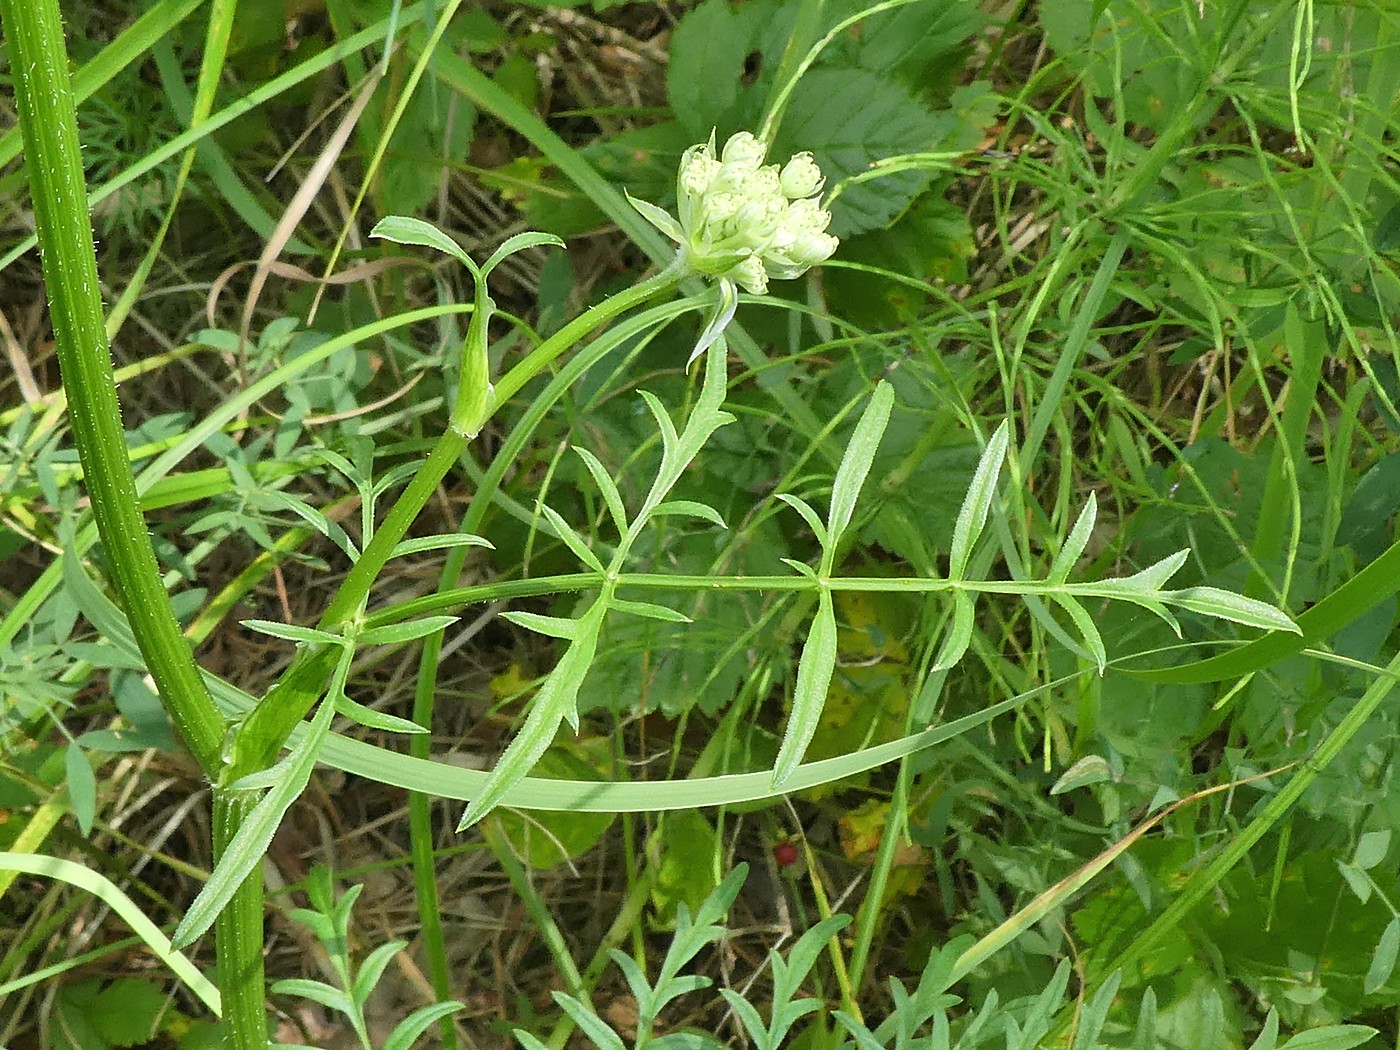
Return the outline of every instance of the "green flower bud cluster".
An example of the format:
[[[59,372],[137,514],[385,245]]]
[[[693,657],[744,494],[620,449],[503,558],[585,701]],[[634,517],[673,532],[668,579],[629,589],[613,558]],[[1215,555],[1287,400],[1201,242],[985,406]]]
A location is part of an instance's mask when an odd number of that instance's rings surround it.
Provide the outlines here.
[[[645,202],[631,202],[647,220],[680,245],[681,264],[691,272],[715,280],[733,281],[752,294],[764,294],[769,279],[793,279],[829,258],[839,244],[837,238],[826,232],[831,217],[815,199],[825,181],[810,153],[797,153],[784,165],[765,165],[767,146],[748,132],[733,134],[717,157],[713,141],[692,147],[682,156],[677,183],[679,222],[663,210]]]

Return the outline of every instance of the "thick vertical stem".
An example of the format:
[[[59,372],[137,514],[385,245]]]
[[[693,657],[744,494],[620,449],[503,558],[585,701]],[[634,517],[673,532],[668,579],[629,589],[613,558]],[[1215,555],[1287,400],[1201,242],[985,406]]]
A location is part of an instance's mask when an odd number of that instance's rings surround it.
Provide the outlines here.
[[[263,927],[264,889],[261,865],[257,866],[238,888],[215,922],[216,955],[223,1014],[225,1045],[231,1050],[264,1050],[268,1047],[265,993],[266,984],[263,956],[264,934]],[[215,857],[221,859],[227,845],[257,800],[257,793],[214,788],[214,813]]]
[[[0,0],[0,15],[9,49],[42,263],[71,425],[95,519],[107,555],[112,581],[166,709],[204,772],[212,777],[217,769],[224,725],[171,610],[138,501],[126,451],[108,343],[87,203],[76,117],[58,0]]]

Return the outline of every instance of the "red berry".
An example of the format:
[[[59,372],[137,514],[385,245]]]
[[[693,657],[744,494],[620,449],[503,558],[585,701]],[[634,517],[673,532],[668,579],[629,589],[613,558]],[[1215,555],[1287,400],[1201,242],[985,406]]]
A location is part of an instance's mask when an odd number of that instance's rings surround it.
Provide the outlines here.
[[[773,847],[774,860],[781,867],[791,866],[799,860],[799,852],[796,846],[790,842],[781,842]]]

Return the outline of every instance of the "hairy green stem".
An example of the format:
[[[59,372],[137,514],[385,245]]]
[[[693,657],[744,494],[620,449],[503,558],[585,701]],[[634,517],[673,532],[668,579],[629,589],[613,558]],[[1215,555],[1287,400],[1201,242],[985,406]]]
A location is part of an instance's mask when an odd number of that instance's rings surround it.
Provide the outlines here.
[[[0,0],[0,13],[9,49],[43,268],[71,424],[95,520],[106,551],[112,582],[167,711],[205,774],[216,774],[225,724],[204,685],[190,649],[173,615],[139,505],[127,456],[100,293],[76,119],[58,0]]]
[[[266,983],[263,958],[264,936],[264,887],[261,866],[257,866],[245,879],[215,921],[216,954],[226,1045],[231,1050],[266,1050],[268,1045],[265,995]],[[217,786],[214,791],[214,835],[215,857],[222,857],[225,848],[259,798],[257,792],[233,792]]]
[[[173,614],[139,504],[126,448],[100,294],[77,125],[58,0],[0,0],[0,14],[9,46],[39,244],[71,424],[98,532],[104,545],[112,582],[165,709],[205,774],[214,780],[219,773],[225,724],[204,683],[190,647]],[[267,1044],[263,995],[260,874],[255,874],[220,918],[217,943],[227,1035],[232,1050],[264,1050]],[[242,812],[242,801],[216,796],[216,855],[228,839]]]

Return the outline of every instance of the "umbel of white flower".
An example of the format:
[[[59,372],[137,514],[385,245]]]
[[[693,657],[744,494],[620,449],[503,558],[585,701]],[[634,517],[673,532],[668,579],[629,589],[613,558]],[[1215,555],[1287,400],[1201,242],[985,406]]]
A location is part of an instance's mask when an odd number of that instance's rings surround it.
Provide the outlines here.
[[[680,264],[693,273],[721,282],[733,281],[752,294],[764,294],[769,279],[793,279],[832,256],[839,240],[826,232],[831,217],[815,199],[825,181],[810,153],[797,153],[784,165],[764,164],[767,146],[747,131],[732,135],[717,158],[713,139],[689,148],[682,157],[677,182],[678,220],[660,208],[646,202],[631,200],[641,215],[680,246]]]

